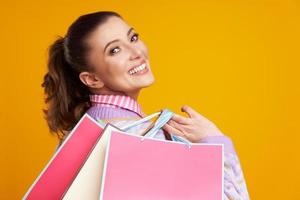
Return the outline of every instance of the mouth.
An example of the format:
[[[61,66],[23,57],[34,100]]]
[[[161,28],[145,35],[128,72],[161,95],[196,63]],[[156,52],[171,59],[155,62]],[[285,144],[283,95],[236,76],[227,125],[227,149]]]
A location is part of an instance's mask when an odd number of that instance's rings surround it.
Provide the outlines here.
[[[148,71],[148,67],[145,61],[144,63],[143,63],[140,65],[134,67],[129,70],[128,73],[131,75],[140,75],[146,73]]]

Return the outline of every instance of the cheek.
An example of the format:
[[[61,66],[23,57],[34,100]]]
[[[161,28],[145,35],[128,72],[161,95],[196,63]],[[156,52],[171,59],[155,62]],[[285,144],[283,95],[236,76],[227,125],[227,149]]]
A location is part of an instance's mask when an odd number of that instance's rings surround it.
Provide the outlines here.
[[[122,59],[121,56],[116,57],[115,59],[111,59],[108,66],[107,70],[107,74],[111,76],[116,76],[126,73],[126,64],[125,59]]]
[[[148,58],[148,49],[144,42],[141,41],[139,47],[140,45],[140,48],[142,51],[145,57]]]

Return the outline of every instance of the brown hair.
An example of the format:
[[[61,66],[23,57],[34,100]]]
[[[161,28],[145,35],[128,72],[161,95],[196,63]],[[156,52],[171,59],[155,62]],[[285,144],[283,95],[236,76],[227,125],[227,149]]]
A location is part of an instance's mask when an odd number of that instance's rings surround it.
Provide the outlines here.
[[[79,76],[80,72],[91,70],[91,68],[88,64],[87,57],[90,47],[87,45],[86,40],[91,33],[100,25],[106,21],[109,17],[114,16],[122,18],[120,15],[115,12],[109,11],[101,11],[80,16],[78,19],[73,22],[69,28],[65,37],[59,36],[49,48],[47,66],[49,71],[45,74],[42,86],[46,95],[45,102],[48,108],[43,110],[51,133],[56,133],[61,142],[66,137],[66,132],[70,131],[90,106],[89,97],[89,89],[80,81]]]

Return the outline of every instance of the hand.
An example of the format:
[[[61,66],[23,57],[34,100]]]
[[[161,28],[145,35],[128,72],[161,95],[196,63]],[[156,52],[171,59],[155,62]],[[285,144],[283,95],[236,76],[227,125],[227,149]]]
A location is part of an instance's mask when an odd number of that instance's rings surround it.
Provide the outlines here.
[[[177,114],[174,114],[174,115],[171,119],[163,128],[167,133],[178,135],[183,137],[194,143],[198,142],[202,139],[208,136],[216,136],[223,135],[223,133],[218,129],[216,125],[187,105],[186,105],[181,108],[181,111],[187,113],[189,117],[185,117]]]

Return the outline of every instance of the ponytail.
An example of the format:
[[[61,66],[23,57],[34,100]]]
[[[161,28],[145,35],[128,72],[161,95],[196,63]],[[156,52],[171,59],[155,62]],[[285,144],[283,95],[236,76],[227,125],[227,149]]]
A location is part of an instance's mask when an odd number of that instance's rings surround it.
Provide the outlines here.
[[[60,37],[49,47],[48,72],[44,77],[44,81],[42,84],[46,96],[45,101],[49,108],[43,110],[49,127],[50,131],[56,133],[61,142],[65,137],[67,132],[71,130],[84,113],[89,107],[89,91],[87,87],[81,82],[79,78],[79,74],[66,59],[64,44],[64,37]]]

